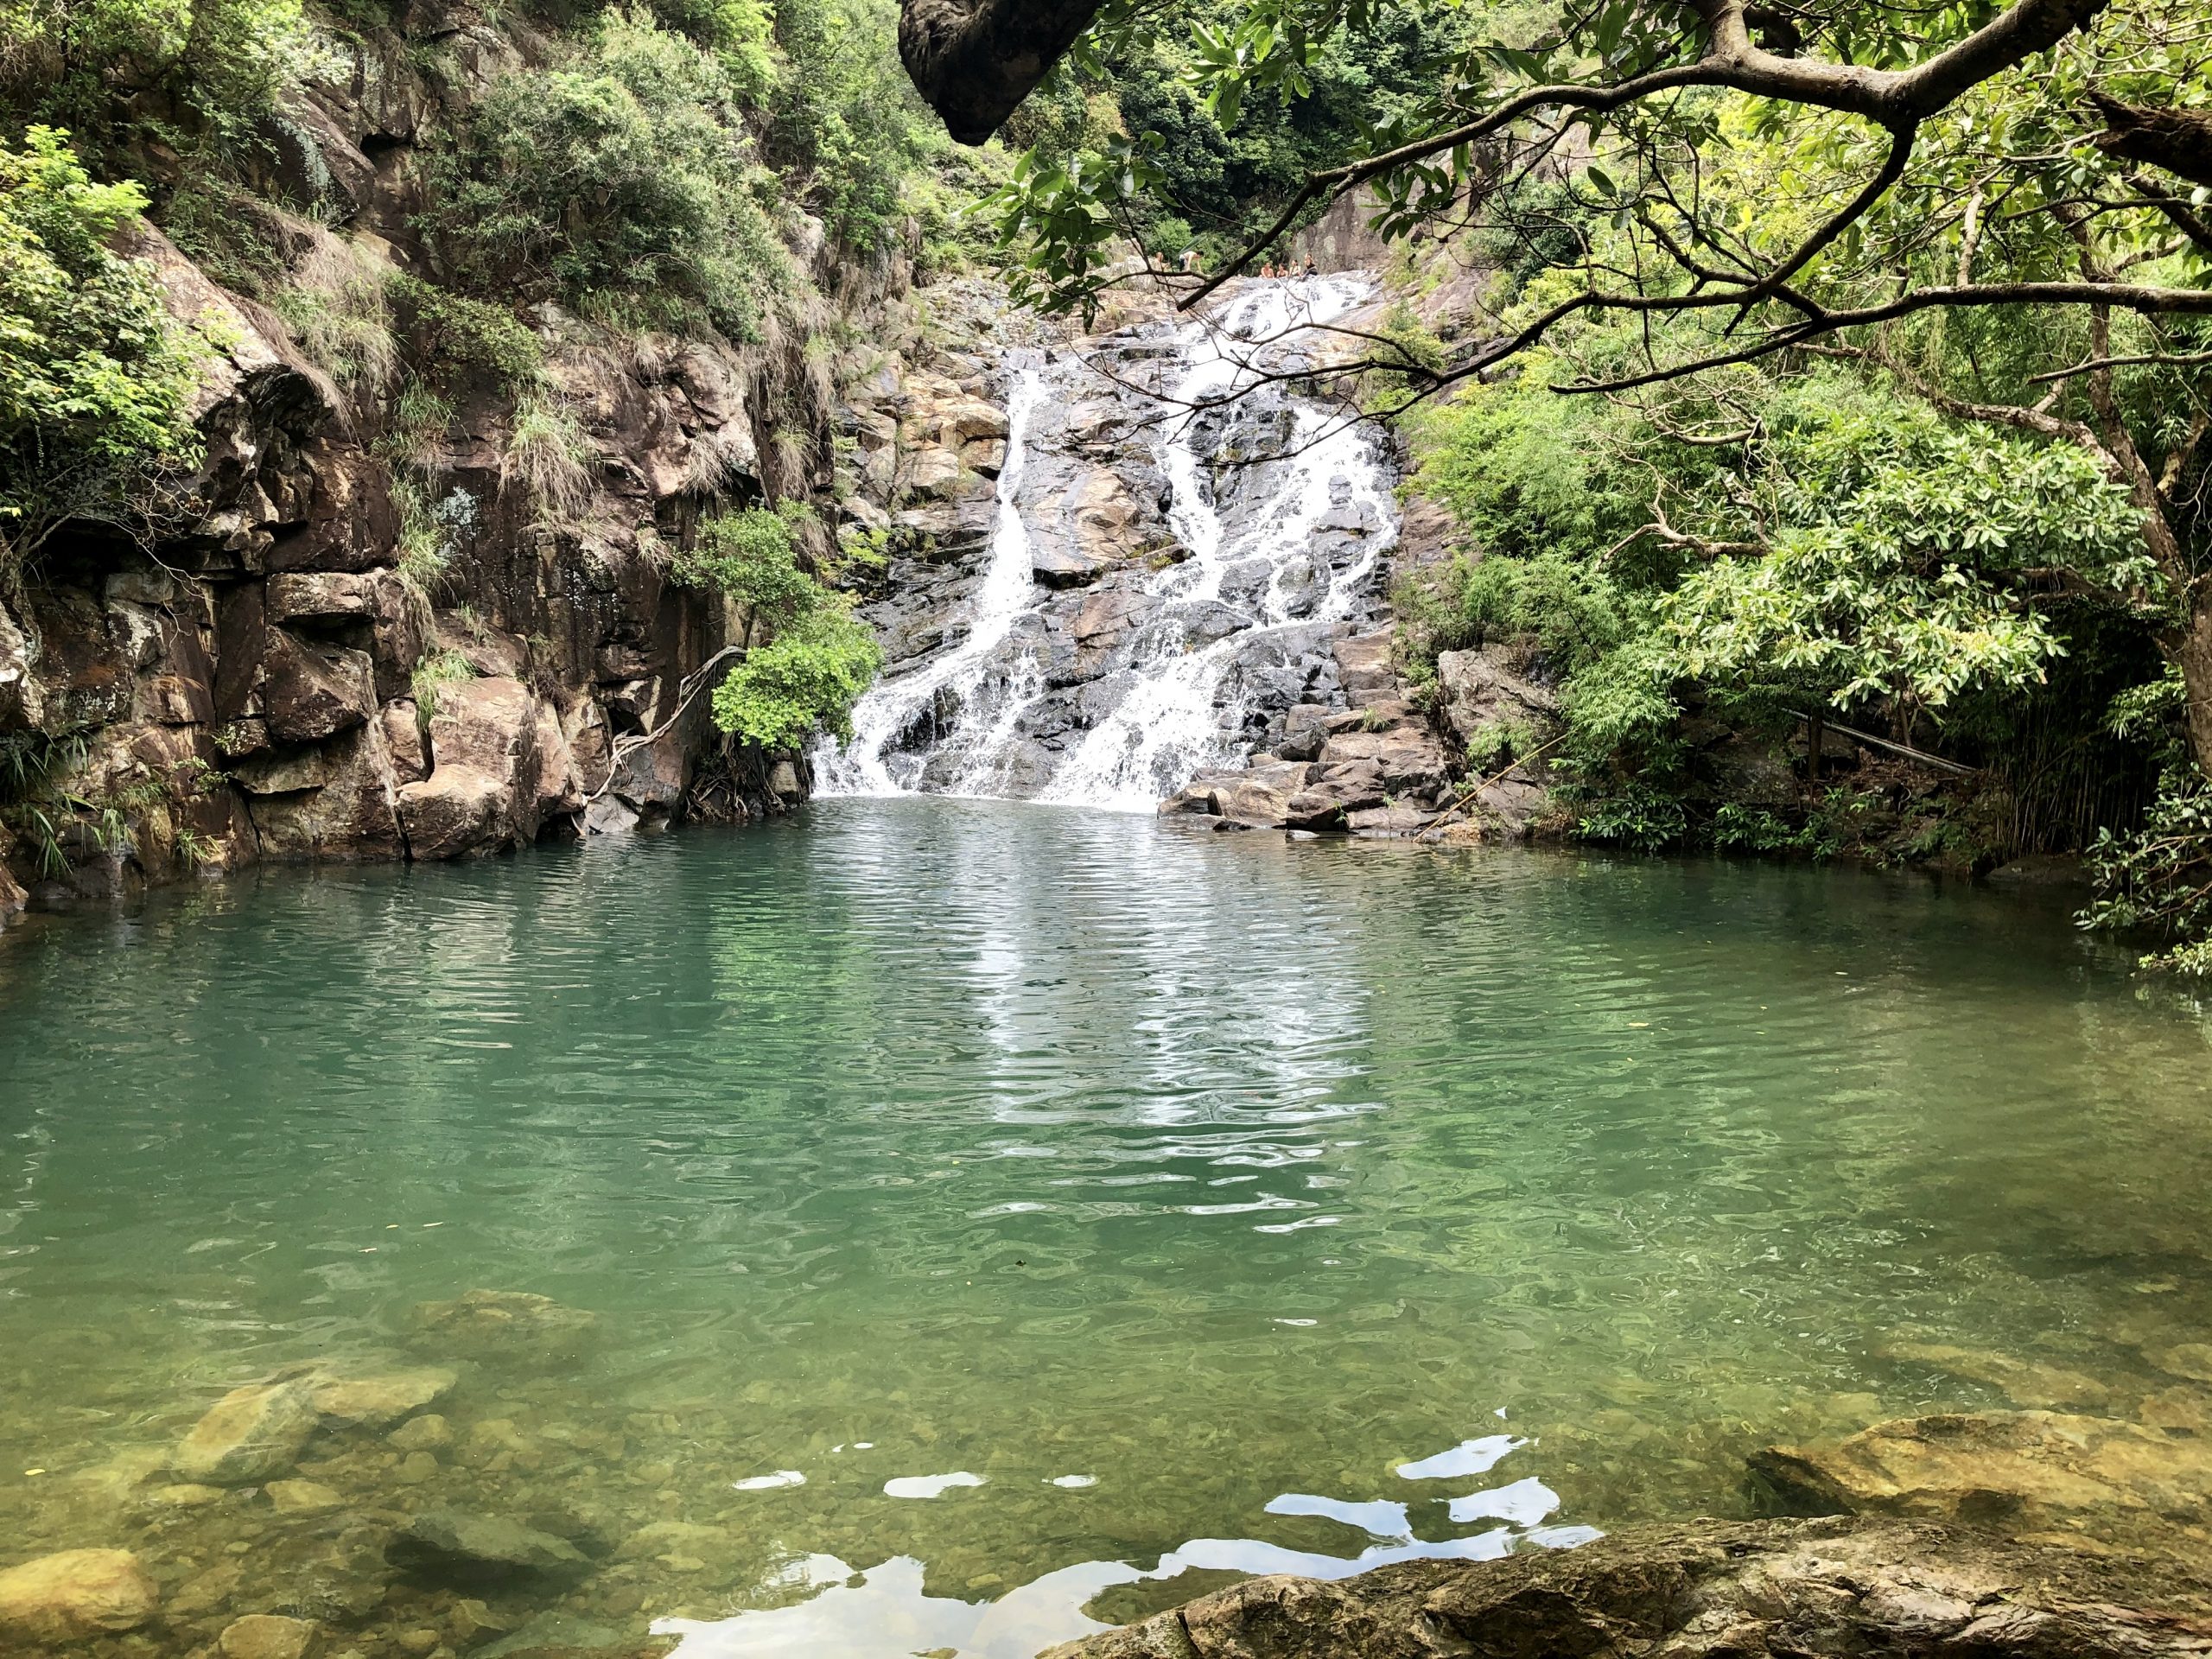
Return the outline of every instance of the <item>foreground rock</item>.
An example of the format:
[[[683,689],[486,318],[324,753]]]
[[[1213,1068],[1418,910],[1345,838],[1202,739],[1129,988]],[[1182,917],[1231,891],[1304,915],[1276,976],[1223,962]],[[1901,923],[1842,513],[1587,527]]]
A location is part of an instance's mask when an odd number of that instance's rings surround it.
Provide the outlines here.
[[[1994,1526],[2021,1534],[2068,1535],[2186,1560],[2212,1562],[2212,1441],[2119,1420],[2042,1411],[1942,1414],[1880,1423],[1833,1445],[1769,1448],[1752,1459],[1753,1475],[1779,1506],[1798,1513],[1859,1512],[1934,1517]]]
[[[78,1549],[45,1556],[0,1573],[0,1649],[14,1652],[19,1643],[60,1643],[134,1630],[152,1618],[159,1606],[159,1590],[131,1553],[115,1549]]]
[[[319,1420],[308,1388],[295,1381],[250,1385],[232,1390],[205,1414],[187,1436],[170,1461],[174,1471],[187,1483],[226,1486],[253,1484],[289,1472]]]
[[[517,1580],[552,1580],[579,1576],[589,1568],[588,1560],[569,1542],[507,1518],[448,1510],[418,1515],[393,1539],[387,1554],[392,1564],[423,1577],[462,1586],[495,1586]]]
[[[1988,1659],[2132,1659],[2204,1652],[2212,1640],[2212,1585],[2195,1573],[2148,1579],[2069,1551],[1895,1521],[1708,1522],[1628,1532],[1568,1553],[1538,1552],[1491,1562],[1407,1562],[1335,1583],[1279,1576],[1254,1579],[1128,1628],[1052,1649],[1048,1659],[1546,1659],[1550,1656],[1667,1656],[1669,1659],[1790,1659],[1952,1653]]]
[[[354,1377],[333,1376],[318,1382],[312,1390],[312,1403],[324,1420],[335,1424],[380,1430],[391,1427],[439,1401],[455,1386],[459,1377],[454,1370],[442,1367],[419,1367]]]

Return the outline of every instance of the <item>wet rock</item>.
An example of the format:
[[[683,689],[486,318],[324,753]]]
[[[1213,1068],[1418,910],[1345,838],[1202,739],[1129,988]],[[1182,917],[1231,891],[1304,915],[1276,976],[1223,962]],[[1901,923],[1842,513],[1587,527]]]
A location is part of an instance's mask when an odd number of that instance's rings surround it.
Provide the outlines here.
[[[1036,546],[1032,552],[1032,569],[1034,580],[1050,588],[1065,588],[1083,586],[1096,580],[1109,567],[1103,562],[1071,547],[1047,543]]]
[[[1328,736],[1327,721],[1332,712],[1325,704],[1301,703],[1291,707],[1285,712],[1283,734],[1274,746],[1274,752],[1285,760],[1310,761],[1319,759],[1321,749]]]
[[[920,449],[906,458],[898,469],[897,480],[902,497],[931,500],[948,499],[961,493],[969,476],[956,450],[933,446]]]
[[[474,767],[454,765],[441,766],[430,779],[401,786],[396,792],[397,817],[410,855],[416,860],[445,861],[499,849],[505,842],[505,814],[512,798],[510,787],[499,779]]]
[[[2193,1574],[2135,1572],[2061,1548],[1892,1522],[1834,1521],[1715,1523],[1636,1529],[1571,1551],[1534,1551],[1490,1562],[1406,1562],[1333,1583],[1279,1576],[1252,1579],[1139,1624],[1052,1649],[1043,1659],[1541,1659],[1652,1654],[1679,1659],[1829,1659],[1955,1653],[1989,1659],[2145,1659],[2201,1652],[2212,1625],[2201,1613],[2205,1582]]]
[[[1399,682],[1390,662],[1392,636],[1388,632],[1337,639],[1332,648],[1341,683],[1347,695],[1395,693]]]
[[[1432,792],[1446,781],[1451,769],[1440,745],[1423,728],[1404,721],[1378,731],[1358,729],[1339,733],[1325,739],[1318,758],[1325,766],[1361,763],[1371,764],[1379,774],[1384,788],[1393,794]]]
[[[393,1565],[418,1576],[454,1585],[488,1585],[537,1579],[557,1580],[580,1576],[590,1567],[588,1559],[571,1543],[508,1518],[440,1510],[417,1516],[392,1540],[387,1555]]]
[[[226,1495],[224,1488],[189,1483],[174,1483],[156,1487],[144,1493],[140,1501],[149,1508],[178,1510],[202,1508],[219,1501]]]
[[[170,1460],[173,1471],[189,1483],[223,1486],[249,1485],[289,1472],[318,1421],[308,1389],[296,1381],[245,1386],[232,1391],[205,1414],[185,1438]]]
[[[1360,810],[1346,815],[1346,827],[1353,836],[1369,839],[1404,839],[1415,837],[1428,826],[1434,814],[1429,810],[1403,804]]]
[[[656,1659],[669,1650],[670,1638],[645,1636],[557,1611],[539,1616],[486,1647],[474,1650],[472,1659]]]
[[[445,1418],[435,1414],[426,1414],[405,1423],[387,1436],[387,1443],[404,1452],[435,1451],[450,1445],[453,1440],[452,1429]]]
[[[216,1644],[223,1659],[305,1659],[314,1646],[318,1627],[311,1622],[276,1615],[251,1615],[234,1621],[224,1629]]]
[[[1831,1445],[1769,1447],[1752,1458],[1753,1479],[1778,1509],[1795,1513],[1864,1512],[1937,1517],[2028,1531],[2064,1527],[2161,1553],[2212,1548],[2201,1519],[2212,1509],[2212,1443],[2120,1420],[2039,1411],[1938,1414],[1881,1423]]]
[[[0,1635],[19,1643],[61,1643],[133,1630],[150,1620],[159,1608],[158,1587],[130,1552],[115,1549],[86,1548],[41,1557],[0,1572]]]
[[[268,630],[263,712],[270,735],[280,742],[296,743],[321,741],[370,720],[377,710],[373,662],[366,652],[340,646],[312,647],[282,628]]]
[[[1993,1351],[1917,1342],[1889,1343],[1877,1351],[1882,1357],[1924,1363],[1948,1373],[2000,1389],[2016,1405],[2036,1409],[2093,1407],[2108,1403],[2112,1392],[2109,1385],[2087,1375]]]
[[[442,1399],[458,1382],[457,1372],[444,1367],[420,1367],[353,1377],[335,1377],[316,1383],[312,1391],[313,1404],[323,1418],[335,1425],[384,1431]]]
[[[2164,1349],[2150,1356],[2152,1364],[2170,1375],[2197,1382],[2212,1383],[2212,1344],[2191,1343]]]
[[[498,1347],[570,1341],[592,1329],[597,1317],[587,1311],[569,1307],[543,1295],[526,1292],[474,1289],[451,1300],[420,1305],[415,1315],[419,1333],[427,1338],[467,1345]]]
[[[1285,823],[1289,829],[1315,830],[1344,829],[1350,814],[1364,810],[1386,806],[1390,804],[1382,772],[1372,761],[1317,766],[1307,785],[1287,801]]]
[[[295,1478],[270,1482],[263,1489],[278,1514],[308,1514],[324,1512],[340,1508],[345,1501],[340,1493],[328,1486],[309,1480]]]
[[[397,856],[401,845],[396,781],[381,721],[358,726],[312,750],[257,761],[239,770],[239,781],[251,797],[248,809],[263,855],[276,859],[379,859]]]

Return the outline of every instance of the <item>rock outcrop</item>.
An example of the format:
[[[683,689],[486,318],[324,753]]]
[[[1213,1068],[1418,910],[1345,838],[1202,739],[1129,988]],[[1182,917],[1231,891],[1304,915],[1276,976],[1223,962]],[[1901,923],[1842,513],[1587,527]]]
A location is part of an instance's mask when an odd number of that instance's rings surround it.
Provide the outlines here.
[[[1046,1659],[1532,1659],[1538,1656],[1668,1656],[1668,1659],[1839,1659],[1948,1653],[1995,1659],[2137,1659],[2202,1653],[2212,1642],[2212,1585],[2194,1573],[2152,1573],[2066,1550],[1892,1520],[1692,1523],[1631,1531],[1566,1553],[1537,1552],[1482,1564],[1429,1561],[1390,1566],[1338,1583],[1274,1576],[1253,1579],[1128,1627],[1053,1649]]]
[[[918,515],[898,531],[917,543],[948,533],[1002,461],[1006,430],[986,360],[944,355],[934,325],[904,299],[913,274],[907,251],[857,257],[798,216],[786,238],[798,290],[765,340],[614,340],[547,304],[528,314],[544,370],[533,384],[573,438],[556,489],[517,462],[518,391],[497,373],[438,363],[449,420],[402,433],[391,383],[325,373],[273,308],[223,287],[150,226],[128,232],[171,313],[214,344],[190,408],[203,456],[148,549],[91,527],[55,537],[29,592],[0,601],[0,733],[50,769],[51,810],[0,831],[0,918],[267,861],[349,861],[478,855],[543,836],[646,827],[686,815],[741,818],[783,811],[810,785],[798,757],[734,752],[712,729],[694,674],[752,626],[741,607],[669,579],[669,555],[707,513],[766,500],[851,499],[845,526],[890,528],[894,509]],[[359,264],[370,288],[438,275],[415,227],[425,204],[423,161],[494,78],[543,54],[529,26],[468,7],[435,6],[332,34],[311,84],[270,123],[244,214],[282,263],[271,292],[331,261]],[[875,429],[887,406],[899,477],[871,495],[865,477],[838,478],[837,428]],[[861,325],[892,382],[879,399],[859,359],[825,349],[833,313]],[[992,310],[996,298],[974,284],[944,308],[955,318]]]

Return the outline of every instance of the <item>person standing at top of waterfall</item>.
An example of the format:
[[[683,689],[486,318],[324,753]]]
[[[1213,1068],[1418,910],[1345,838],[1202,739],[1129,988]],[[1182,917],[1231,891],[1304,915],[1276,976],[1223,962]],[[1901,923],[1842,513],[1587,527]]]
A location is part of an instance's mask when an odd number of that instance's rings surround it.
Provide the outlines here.
[[[1198,251],[1193,247],[1185,250],[1181,256],[1181,270],[1185,275],[1202,275],[1202,262]]]
[[[1306,281],[1313,281],[1318,274],[1316,264],[1313,257],[1309,254],[1305,261],[1302,275]]]

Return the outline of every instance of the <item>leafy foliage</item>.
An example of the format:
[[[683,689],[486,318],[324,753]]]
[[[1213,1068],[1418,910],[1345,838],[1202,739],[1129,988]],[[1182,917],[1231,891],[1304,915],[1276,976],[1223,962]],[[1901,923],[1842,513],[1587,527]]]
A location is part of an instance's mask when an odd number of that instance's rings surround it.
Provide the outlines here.
[[[0,144],[0,580],[15,575],[59,525],[75,518],[99,518],[127,524],[148,513],[162,467],[181,461],[191,446],[184,411],[192,377],[193,342],[168,317],[143,266],[110,251],[106,239],[143,209],[146,199],[135,184],[94,184],[57,130],[35,126],[20,149]]]
[[[770,750],[795,748],[817,728],[849,738],[851,709],[881,667],[881,652],[868,627],[840,605],[825,605],[806,613],[764,645],[755,645],[715,692],[712,708],[721,729]]]
[[[91,155],[124,172],[137,172],[148,142],[203,159],[238,154],[253,143],[255,125],[275,108],[279,92],[300,71],[310,54],[309,35],[299,0],[0,0],[0,106],[9,123],[63,127],[74,132]]]
[[[785,502],[774,508],[753,508],[710,518],[700,526],[695,544],[678,552],[671,562],[671,575],[677,582],[720,591],[743,605],[759,621],[772,628],[788,626],[829,601],[823,588],[798,563],[793,531],[812,517],[802,503]]]
[[[803,504],[785,502],[774,508],[753,508],[710,519],[701,527],[695,544],[671,560],[671,575],[680,582],[719,592],[743,605],[769,639],[754,645],[715,692],[712,708],[720,729],[771,750],[795,748],[817,729],[849,737],[851,709],[881,667],[881,652],[871,631],[852,613],[849,599],[827,588],[801,566],[794,531],[812,517]]]
[[[2144,825],[2133,833],[2118,834],[2107,828],[2091,851],[2091,869],[2100,893],[2082,918],[2087,926],[2151,931],[2167,941],[2167,949],[2145,956],[2144,966],[2170,969],[2193,976],[2212,976],[2212,786],[2194,772],[2171,772]]]
[[[768,302],[791,278],[767,214],[774,181],[754,164],[727,71],[711,53],[659,27],[647,12],[609,10],[600,22],[591,50],[570,67],[516,72],[498,80],[470,111],[457,147],[432,168],[435,204],[423,221],[459,286],[480,295],[522,293],[556,297],[586,317],[620,327],[717,332],[734,340],[756,337]]]

